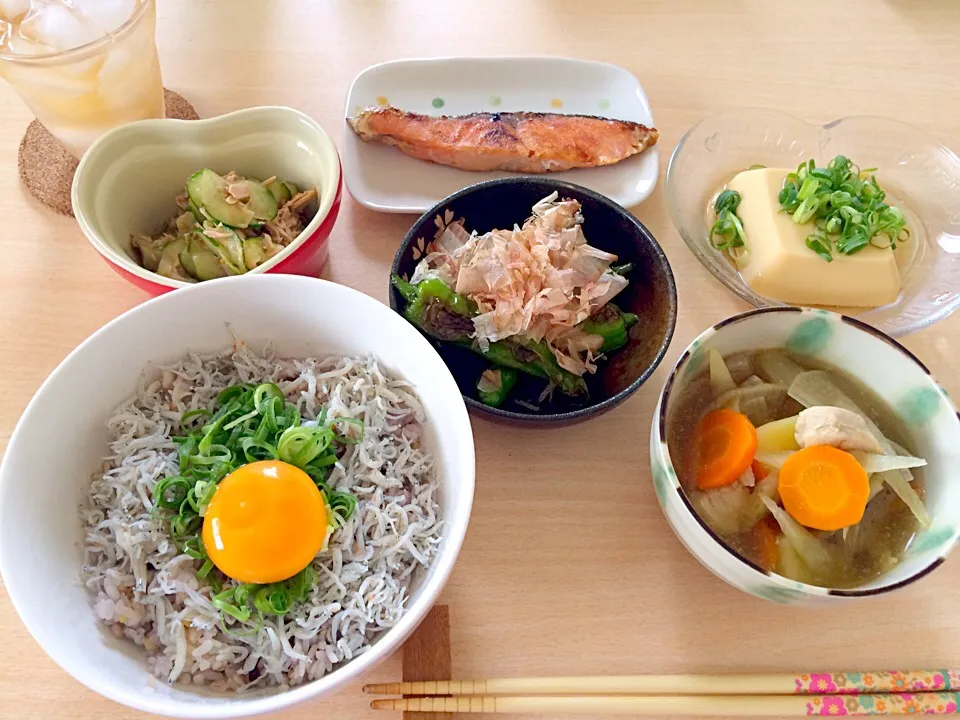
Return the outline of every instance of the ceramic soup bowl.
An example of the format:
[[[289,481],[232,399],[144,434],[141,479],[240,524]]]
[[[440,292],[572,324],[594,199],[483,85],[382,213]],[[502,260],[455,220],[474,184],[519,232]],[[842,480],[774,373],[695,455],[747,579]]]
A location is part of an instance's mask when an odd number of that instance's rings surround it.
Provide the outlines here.
[[[841,601],[891,592],[922,578],[942,563],[960,535],[960,485],[956,477],[960,463],[960,421],[951,399],[919,359],[890,337],[856,320],[826,311],[788,307],[759,309],[729,318],[701,333],[682,354],[661,392],[651,427],[650,446],[652,476],[658,500],[672,530],[692,554],[709,570],[736,588],[765,599],[792,604],[810,604]],[[850,589],[826,588],[797,582],[767,571],[735,554],[696,514],[680,485],[667,442],[668,421],[685,389],[706,367],[708,350],[715,349],[723,355],[772,348],[783,348],[842,369],[860,380],[902,418],[913,452],[929,461],[923,472],[925,492],[924,501],[932,520],[928,528],[918,531],[900,563],[889,572],[864,585]]]

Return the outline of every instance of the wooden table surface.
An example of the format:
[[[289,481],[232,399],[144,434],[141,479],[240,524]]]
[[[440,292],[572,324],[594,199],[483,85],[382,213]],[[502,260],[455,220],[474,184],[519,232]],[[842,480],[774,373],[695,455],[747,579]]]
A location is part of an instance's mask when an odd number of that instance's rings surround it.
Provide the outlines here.
[[[683,347],[706,326],[746,308],[711,277],[687,250],[668,219],[663,198],[661,186],[635,212],[661,242],[675,270],[681,309],[673,345],[654,377],[620,408],[586,424],[564,429],[515,430],[474,419],[478,463],[475,507],[466,543],[442,600],[451,608],[453,672],[460,677],[556,674],[937,667],[960,666],[959,558],[906,590],[866,603],[815,611],[782,607],[748,597],[707,573],[675,539],[658,509],[648,470],[647,436],[658,389]],[[548,54],[613,62],[633,71],[647,90],[661,134],[662,169],[681,134],[707,114],[735,106],[772,106],[816,122],[862,113],[897,116],[960,150],[960,5],[952,0],[911,0],[770,2],[762,0],[632,2],[609,0],[272,0],[159,0],[158,43],[166,85],[190,99],[204,117],[254,105],[287,104],[312,115],[340,140],[343,104],[351,78],[371,63],[418,56]],[[31,116],[10,87],[0,84],[0,337],[0,450],[6,445],[19,415],[42,380],[77,344],[104,323],[147,298],[106,268],[71,219],[54,215],[37,205],[18,184],[15,152]],[[0,717],[115,720],[142,717],[88,691],[54,665],[27,633],[0,588]],[[389,262],[413,217],[375,214],[345,196],[324,276],[385,300]],[[905,340],[955,396],[960,396],[960,319],[959,315]],[[290,720],[378,718],[354,687],[281,714]],[[400,660],[394,656],[370,677],[384,681],[399,678]]]

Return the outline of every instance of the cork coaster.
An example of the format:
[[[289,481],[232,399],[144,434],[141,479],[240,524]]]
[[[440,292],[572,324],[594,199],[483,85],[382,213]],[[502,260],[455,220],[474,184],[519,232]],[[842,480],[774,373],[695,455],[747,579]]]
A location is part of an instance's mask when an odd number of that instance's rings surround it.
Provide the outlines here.
[[[42,204],[60,214],[72,216],[71,187],[78,161],[38,120],[33,120],[28,127],[20,144],[18,162],[20,179],[27,191]],[[193,106],[180,95],[168,89],[164,89],[166,116],[173,119],[195,120],[200,118]]]
[[[452,679],[452,661],[451,656],[449,611],[447,606],[440,605],[433,607],[416,630],[404,644],[402,652],[402,681],[448,680]],[[404,720],[450,720],[458,716],[447,713],[403,712]]]

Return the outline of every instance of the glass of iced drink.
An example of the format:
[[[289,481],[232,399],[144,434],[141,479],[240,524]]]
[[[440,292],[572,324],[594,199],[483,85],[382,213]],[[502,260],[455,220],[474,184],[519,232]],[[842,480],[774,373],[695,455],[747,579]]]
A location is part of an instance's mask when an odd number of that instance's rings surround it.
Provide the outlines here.
[[[131,121],[164,116],[164,99],[155,39],[156,0],[0,0],[0,75],[10,83],[44,126],[78,159],[95,139],[109,129]]]

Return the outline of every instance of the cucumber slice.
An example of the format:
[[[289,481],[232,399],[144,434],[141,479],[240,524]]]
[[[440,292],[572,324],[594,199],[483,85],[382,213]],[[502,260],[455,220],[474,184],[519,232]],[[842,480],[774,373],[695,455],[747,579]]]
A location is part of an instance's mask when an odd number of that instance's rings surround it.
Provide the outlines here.
[[[191,176],[187,182],[186,189],[189,197],[198,208],[203,208],[212,219],[231,227],[240,228],[246,228],[254,218],[254,211],[246,205],[241,203],[231,204],[226,202],[226,198],[228,185],[222,177],[210,169],[203,169]]]
[[[290,200],[293,196],[287,183],[275,180],[267,187],[278,205],[279,206]]]
[[[299,193],[299,191],[296,185],[292,183],[285,181],[282,183],[287,190],[290,194],[291,198]]]
[[[217,228],[217,230],[226,233],[225,237],[219,238],[213,238],[201,233],[197,233],[197,237],[201,238],[206,245],[220,260],[229,274],[239,275],[246,272],[243,259],[243,243],[237,234],[227,228]]]
[[[190,244],[188,240],[187,244],[180,253],[179,258],[180,263],[188,274],[194,277],[198,276],[195,263],[193,261],[193,257],[189,250]]]
[[[276,217],[278,210],[278,203],[270,190],[261,183],[253,180],[244,180],[240,184],[246,187],[249,193],[249,198],[245,203],[248,208],[252,211],[256,220],[263,222],[268,222]]]
[[[253,269],[263,262],[266,258],[263,241],[261,238],[247,238],[243,243],[243,253],[245,266],[249,270]]]
[[[191,213],[198,223],[202,225],[207,219],[203,214],[193,199],[188,196],[188,211]]]
[[[213,252],[199,236],[198,232],[189,237],[186,248],[180,254],[180,260],[185,270],[191,275],[201,281],[224,277],[227,273],[217,254]]]

